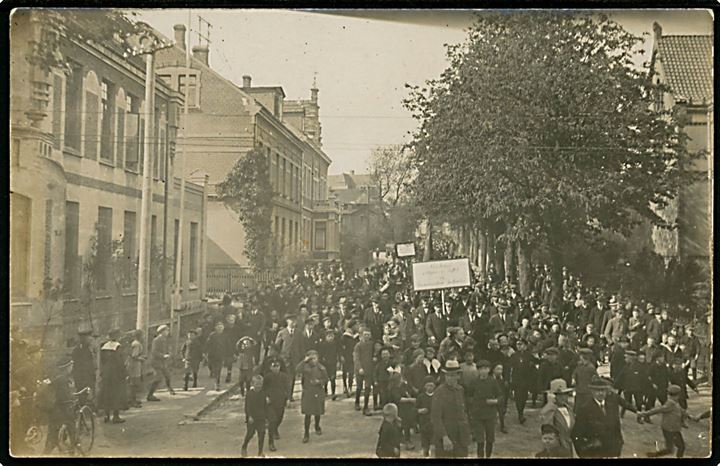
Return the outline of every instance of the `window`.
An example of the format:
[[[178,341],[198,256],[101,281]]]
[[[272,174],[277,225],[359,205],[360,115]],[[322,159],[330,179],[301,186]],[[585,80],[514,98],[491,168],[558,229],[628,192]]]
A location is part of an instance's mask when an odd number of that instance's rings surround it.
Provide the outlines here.
[[[126,124],[125,151],[125,168],[132,171],[138,172],[140,123],[139,106],[139,102],[137,98],[131,95],[127,95],[126,108],[128,111]]]
[[[64,288],[67,293],[73,296],[77,294],[80,281],[80,261],[78,255],[79,227],[79,203],[70,201],[66,201],[65,210],[65,237],[64,272]]]
[[[281,246],[285,247],[286,227],[286,219],[282,217],[281,222],[281,237],[280,235],[281,242]]]
[[[274,158],[272,156],[270,148],[265,148],[268,159],[270,163],[269,168],[270,166],[270,182],[272,187],[274,191],[276,191],[277,185],[276,163]]]
[[[287,195],[287,166],[286,159],[282,158],[282,182],[281,193],[284,197],[285,196]]]
[[[135,248],[136,226],[136,213],[132,211],[125,211],[124,214],[123,239],[123,255],[126,260],[134,261],[136,256]]]
[[[197,75],[189,75],[188,86],[186,86],[185,81],[186,77],[184,73],[180,73],[178,77],[179,89],[183,96],[187,96],[188,100],[188,107],[198,107],[197,99],[198,95],[197,88]],[[189,88],[189,97],[188,95],[186,87]]]
[[[326,222],[322,221],[323,222],[315,222],[315,250],[326,250]]]
[[[175,219],[174,224],[173,260],[173,283],[175,284],[177,283],[175,279],[177,273],[178,263],[178,256],[177,252],[179,244],[179,229],[180,225],[178,219]],[[182,273],[181,275],[180,286],[182,283]]]
[[[62,99],[62,95],[63,91],[62,86],[62,79],[60,75],[54,74],[53,83],[53,111],[52,130],[54,138],[53,145],[54,149],[60,150],[62,147],[62,118],[63,114]]]
[[[157,216],[152,214],[151,219],[150,244],[150,248],[151,254],[152,257],[152,251],[156,248],[157,234]]]
[[[167,154],[166,129],[163,127],[161,127],[159,133],[159,146],[158,150],[159,152],[158,156],[159,160],[159,178],[164,181],[166,178],[166,162]]]
[[[281,194],[280,175],[280,158],[279,154],[276,153],[275,158],[276,163],[275,163],[274,167],[273,167],[276,172],[275,175],[275,192],[279,195]]]
[[[159,78],[167,85],[175,90],[178,90],[173,86],[173,82],[172,75],[168,74],[157,74],[158,78]]]
[[[159,158],[159,139],[160,115],[159,108],[155,108],[154,119],[153,132],[153,136],[151,139],[152,171],[154,179],[159,179],[159,171],[160,167]]]
[[[276,240],[279,235],[280,228],[279,217],[277,216],[275,216],[274,229]]]
[[[71,71],[66,80],[65,107],[64,146],[79,152],[81,147],[80,143],[81,139],[81,108],[82,100],[83,70],[81,66],[75,65],[71,65]]]
[[[99,137],[98,130],[99,117],[98,106],[98,96],[89,90],[85,92],[85,113],[84,117],[85,125],[83,137],[83,156],[89,159],[93,160],[97,159]]]
[[[117,120],[117,136],[115,140],[116,146],[115,152],[117,160],[116,161],[116,165],[120,167],[124,167],[125,157],[125,152],[124,154],[125,146],[125,110],[122,108],[117,108],[116,116]]]
[[[189,279],[190,283],[197,283],[198,277],[198,224],[194,222],[190,222],[190,241],[189,248],[190,246],[189,257]]]
[[[30,265],[31,218],[31,211],[32,203],[30,198],[11,192],[11,282],[12,288],[11,292],[12,296],[27,296],[28,292]]]
[[[101,85],[101,101],[102,113],[100,151],[100,155],[101,159],[111,162],[115,161],[113,155],[114,143],[114,127],[115,105],[115,86],[107,80],[102,80]]]
[[[98,209],[97,234],[97,242],[96,263],[98,264],[96,270],[96,284],[98,290],[107,290],[109,285],[112,249],[112,208],[100,207]]]
[[[295,226],[294,224],[295,230],[295,236],[294,234],[295,239],[295,243],[296,245],[299,241],[299,222],[297,221],[295,221]]]

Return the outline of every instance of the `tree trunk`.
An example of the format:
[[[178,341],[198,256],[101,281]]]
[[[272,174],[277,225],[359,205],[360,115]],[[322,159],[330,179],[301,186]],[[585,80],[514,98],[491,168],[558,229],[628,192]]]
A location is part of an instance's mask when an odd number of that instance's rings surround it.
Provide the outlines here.
[[[470,260],[471,264],[476,265],[476,248],[477,250],[476,240],[474,232],[470,226],[467,230],[468,250],[468,256]]]
[[[486,273],[489,279],[489,275],[491,264],[494,269],[495,259],[495,252],[494,235],[490,230],[486,228],[484,232],[486,239],[486,267],[487,271]],[[497,270],[494,271],[497,273]]]
[[[518,258],[519,280],[520,294],[525,297],[529,296],[532,290],[533,283],[532,282],[532,269],[529,246],[524,243],[519,241],[516,246]]]
[[[432,257],[432,223],[428,218],[427,222],[424,251],[423,256],[423,262],[430,261]]]
[[[563,256],[563,252],[560,246],[551,239],[548,244],[550,258],[552,290],[551,295],[551,306],[554,311],[558,310],[562,300],[562,276]]]
[[[478,239],[478,260],[481,273],[483,280],[487,279],[487,236],[484,230],[480,229],[475,231]]]
[[[509,242],[505,247],[504,262],[505,273],[506,279],[508,283],[516,283],[515,270],[515,250],[513,242]]]
[[[505,252],[506,248],[504,243],[497,241],[497,237],[495,237],[495,268],[499,278],[501,282],[506,280],[505,259]]]

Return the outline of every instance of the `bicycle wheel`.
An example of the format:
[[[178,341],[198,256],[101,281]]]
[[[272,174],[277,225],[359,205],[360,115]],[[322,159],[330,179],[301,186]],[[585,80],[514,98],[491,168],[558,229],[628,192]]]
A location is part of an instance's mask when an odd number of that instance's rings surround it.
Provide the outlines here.
[[[39,445],[43,442],[46,434],[45,430],[42,426],[38,425],[31,425],[27,430],[25,434],[25,441],[30,447],[34,448]]]
[[[87,406],[83,406],[77,414],[76,425],[76,436],[77,440],[76,445],[81,454],[86,454],[91,450],[94,443],[95,425],[95,418],[91,409]]]
[[[58,450],[63,453],[69,454],[73,453],[74,449],[72,435],[69,428],[68,428],[67,424],[62,424],[58,432],[58,440],[57,442]]]

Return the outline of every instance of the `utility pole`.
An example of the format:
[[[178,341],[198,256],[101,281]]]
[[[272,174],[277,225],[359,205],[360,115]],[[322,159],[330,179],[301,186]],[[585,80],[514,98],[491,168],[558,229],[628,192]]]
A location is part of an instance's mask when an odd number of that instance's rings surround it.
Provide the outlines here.
[[[171,335],[175,336],[174,329],[175,311],[180,309],[181,304],[182,284],[182,274],[183,266],[182,255],[184,239],[184,216],[185,194],[185,174],[186,160],[188,152],[188,121],[189,80],[191,60],[190,54],[189,33],[188,35],[188,43],[185,48],[185,92],[183,106],[183,115],[181,127],[182,134],[178,138],[181,142],[180,146],[181,150],[176,153],[180,155],[180,193],[178,223],[178,237],[175,246],[175,282],[173,298],[171,305],[171,310],[170,325]],[[191,11],[188,9],[188,31],[189,31],[191,20]]]
[[[145,116],[143,152],[143,174],[140,237],[136,327],[143,330],[146,345],[148,340],[149,314],[150,301],[149,297],[150,281],[150,228],[152,205],[152,147],[156,142],[152,140],[154,123],[155,69],[155,53],[159,50],[172,46],[162,42],[159,37],[155,35],[151,27],[143,23],[137,23],[141,30],[136,38],[138,45],[133,48],[134,55],[145,55],[146,66],[145,87]]]

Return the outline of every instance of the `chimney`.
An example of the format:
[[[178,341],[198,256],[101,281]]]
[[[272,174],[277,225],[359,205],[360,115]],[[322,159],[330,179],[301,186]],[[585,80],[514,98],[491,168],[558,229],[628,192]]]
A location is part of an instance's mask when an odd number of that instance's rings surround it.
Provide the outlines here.
[[[207,45],[197,45],[192,48],[193,57],[197,59],[207,66],[209,66],[209,49]]]
[[[653,23],[654,39],[656,45],[657,45],[662,36],[662,28],[659,23],[655,22]]]
[[[185,41],[186,26],[182,24],[176,24],[174,27],[174,33],[175,41],[176,45],[180,47],[183,51],[186,48]]]
[[[251,80],[252,80],[251,76],[247,75],[245,75],[242,77],[243,83],[243,88],[251,88]]]
[[[318,102],[318,94],[319,90],[315,87],[311,88],[311,102],[316,103]]]
[[[355,171],[353,169],[352,171],[351,169],[350,174],[354,176],[355,175]]]

